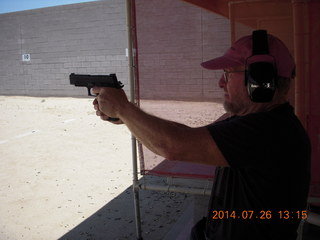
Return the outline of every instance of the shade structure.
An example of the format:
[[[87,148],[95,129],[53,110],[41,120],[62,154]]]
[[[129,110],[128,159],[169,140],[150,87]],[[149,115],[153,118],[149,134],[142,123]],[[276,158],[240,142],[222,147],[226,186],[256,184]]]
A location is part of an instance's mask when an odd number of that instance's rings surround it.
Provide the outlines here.
[[[222,94],[217,85],[221,72],[209,72],[200,68],[199,63],[216,56],[220,55],[238,38],[249,33],[253,30],[262,28],[277,36],[285,42],[294,56],[297,64],[297,76],[289,96],[291,102],[295,107],[298,116],[308,132],[312,145],[312,176],[310,190],[310,198],[313,204],[319,204],[320,189],[320,97],[318,93],[320,89],[320,77],[318,73],[320,45],[319,39],[320,31],[320,2],[316,0],[308,0],[252,1],[248,0],[240,1],[208,0],[199,1],[195,0],[126,0],[132,3],[130,11],[132,18],[132,25],[128,26],[132,42],[128,43],[134,54],[130,67],[134,75],[131,96],[132,101],[144,108],[147,100],[163,101],[162,108],[168,108],[173,106],[172,101],[185,101],[189,103],[208,101],[215,102]],[[140,169],[140,173],[166,176],[204,178],[210,179],[214,178],[214,167],[208,168],[207,166],[187,164],[177,161],[173,162],[162,158],[152,153],[138,143]],[[137,239],[142,239],[140,222],[136,159],[134,158],[134,183],[137,232]],[[208,107],[198,123],[207,124],[215,120],[217,116],[209,116],[205,113],[212,112],[213,108]],[[164,110],[158,116],[168,118]],[[180,114],[175,114],[172,120],[177,120]],[[191,106],[190,113],[197,108]],[[216,114],[220,114],[219,110],[215,109]],[[133,152],[135,152],[135,144],[133,144]],[[149,189],[161,189],[153,187]]]
[[[311,196],[320,196],[320,120],[319,77],[317,73],[317,69],[319,46],[319,38],[320,30],[319,1],[291,1],[287,0],[277,1],[204,1],[182,0],[172,1],[138,0],[135,5],[136,33],[137,70],[139,77],[139,83],[136,87],[138,93],[137,100],[143,109],[143,100],[167,100],[199,102],[204,101],[216,101],[222,95],[217,85],[221,72],[216,71],[211,72],[200,68],[199,63],[215,56],[221,55],[228,46],[241,36],[249,34],[255,29],[264,29],[283,40],[295,58],[297,65],[297,76],[289,95],[290,101],[295,107],[296,112],[309,134],[312,144],[312,173]],[[140,157],[141,173],[146,174],[157,174],[206,178],[208,174],[203,170],[203,175],[196,173],[191,173],[189,169],[201,169],[201,165],[196,167],[177,162],[170,163],[163,159],[150,153],[140,145]],[[171,103],[164,102],[163,109]],[[205,119],[209,121],[215,119]],[[167,172],[163,169],[167,168]]]
[[[222,91],[218,86],[218,81],[222,71],[211,73],[201,68],[200,63],[211,56],[212,48],[210,42],[216,42],[219,47],[217,53],[221,54],[228,46],[229,40],[226,43],[225,38],[229,39],[228,23],[225,18],[189,4],[182,1],[137,1],[135,6],[136,22],[137,50],[139,83],[136,87],[139,94],[137,101],[143,109],[165,119],[173,120],[191,126],[197,126],[210,124],[223,113],[221,105],[215,109],[216,101],[221,101]],[[181,162],[182,161],[169,161],[154,154],[143,146],[139,144],[139,154],[141,173],[165,176],[193,178],[213,178],[215,167]],[[213,24],[217,25],[220,37],[215,39],[215,32],[208,32],[206,29]],[[158,109],[152,108],[152,101],[158,105]]]

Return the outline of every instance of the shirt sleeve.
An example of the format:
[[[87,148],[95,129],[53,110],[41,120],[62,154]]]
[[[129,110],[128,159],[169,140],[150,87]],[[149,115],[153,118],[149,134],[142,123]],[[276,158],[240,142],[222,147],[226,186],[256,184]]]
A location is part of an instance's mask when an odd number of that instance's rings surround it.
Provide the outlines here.
[[[272,148],[271,144],[273,136],[272,125],[264,115],[254,114],[242,117],[234,117],[212,124],[207,127],[210,133],[220,150],[231,167],[250,167],[270,165],[270,152],[272,152]]]

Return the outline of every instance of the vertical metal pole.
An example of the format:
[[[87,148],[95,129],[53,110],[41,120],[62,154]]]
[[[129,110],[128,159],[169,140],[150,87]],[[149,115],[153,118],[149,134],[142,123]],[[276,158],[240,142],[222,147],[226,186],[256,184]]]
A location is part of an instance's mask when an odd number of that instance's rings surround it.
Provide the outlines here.
[[[306,79],[308,79],[308,75],[306,75],[307,71],[306,66],[306,58],[305,54],[309,51],[306,48],[305,36],[306,38],[308,28],[305,27],[305,13],[304,9],[306,4],[306,0],[292,0],[293,17],[294,35],[294,52],[297,69],[295,80],[295,107],[296,113],[303,125],[306,127],[306,118],[308,110],[308,105],[306,101],[309,92],[307,88],[307,83]]]
[[[142,240],[141,229],[140,203],[139,200],[139,188],[135,186],[139,185],[138,184],[138,176],[137,157],[137,153],[136,138],[132,135],[131,139],[132,141],[132,155],[133,177],[133,185],[134,203],[136,222],[136,228],[137,240]],[[130,100],[133,104],[135,102],[135,98],[134,73],[133,75],[134,69],[133,55],[132,28],[132,0],[128,0],[126,1],[127,13],[127,21],[128,43],[128,53],[129,71],[130,93]]]

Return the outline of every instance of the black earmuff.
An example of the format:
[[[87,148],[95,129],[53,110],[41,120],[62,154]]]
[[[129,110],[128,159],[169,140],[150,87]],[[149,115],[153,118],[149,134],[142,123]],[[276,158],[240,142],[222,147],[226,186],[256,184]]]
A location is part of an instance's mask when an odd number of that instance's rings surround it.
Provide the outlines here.
[[[246,60],[245,83],[247,87],[249,96],[253,102],[268,102],[272,101],[276,89],[277,79],[277,71],[274,57],[269,54],[268,36],[266,30],[257,30],[252,32],[252,55]]]

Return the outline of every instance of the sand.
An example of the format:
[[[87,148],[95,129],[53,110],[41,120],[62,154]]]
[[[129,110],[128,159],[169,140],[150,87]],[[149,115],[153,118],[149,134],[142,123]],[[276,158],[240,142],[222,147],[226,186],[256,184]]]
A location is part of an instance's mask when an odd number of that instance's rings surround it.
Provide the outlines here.
[[[0,239],[16,240],[21,239],[44,240],[63,239],[135,239],[135,224],[132,189],[131,134],[124,125],[115,125],[104,122],[97,117],[91,103],[92,98],[57,98],[5,96],[0,96],[0,166]],[[141,202],[142,230],[144,239],[162,239],[172,227],[192,200],[192,195],[150,191],[140,191]],[[221,106],[214,103],[197,103],[154,101],[144,101],[142,106],[152,112],[174,120],[181,120],[192,125],[203,125],[217,118],[222,112]],[[157,177],[143,177],[139,177],[158,184],[163,184],[164,179]],[[218,110],[212,114],[209,109],[215,106]],[[196,111],[190,118],[190,107]],[[206,106],[206,110],[201,110],[201,106]]]

